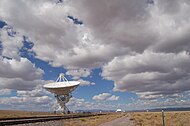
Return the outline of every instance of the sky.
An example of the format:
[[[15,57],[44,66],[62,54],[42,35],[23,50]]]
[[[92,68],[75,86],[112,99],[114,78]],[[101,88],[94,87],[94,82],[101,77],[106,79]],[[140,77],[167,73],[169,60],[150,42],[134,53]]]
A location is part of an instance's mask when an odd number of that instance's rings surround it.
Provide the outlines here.
[[[189,107],[190,103],[190,20],[189,11],[190,13],[190,0],[184,0],[103,0],[99,1],[91,0],[15,0],[1,0],[0,3],[0,109],[9,109],[39,111],[51,111],[59,109],[53,94],[50,93],[43,88],[44,84],[50,83],[56,80],[60,73],[64,73],[67,80],[73,80],[80,81],[81,85],[72,93],[72,97],[70,101],[67,105],[70,110],[88,110],[92,109],[115,110],[119,108],[123,110],[130,110],[172,107]]]

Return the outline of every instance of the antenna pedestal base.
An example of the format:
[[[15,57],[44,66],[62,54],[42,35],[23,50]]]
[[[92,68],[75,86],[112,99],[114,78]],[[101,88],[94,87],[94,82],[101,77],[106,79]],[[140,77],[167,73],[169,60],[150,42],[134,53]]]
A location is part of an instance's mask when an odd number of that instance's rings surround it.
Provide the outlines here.
[[[61,107],[63,111],[63,113],[68,114],[70,113],[69,109],[66,107],[66,103],[68,103],[70,98],[73,96],[70,94],[66,94],[68,95],[55,95],[55,96],[57,100],[57,101]]]

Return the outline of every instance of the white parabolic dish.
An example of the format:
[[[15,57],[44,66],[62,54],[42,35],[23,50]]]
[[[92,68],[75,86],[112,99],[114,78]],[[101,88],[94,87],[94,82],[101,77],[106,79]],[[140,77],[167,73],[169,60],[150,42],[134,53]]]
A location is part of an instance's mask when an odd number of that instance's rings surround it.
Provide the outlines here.
[[[75,90],[75,88],[79,86],[80,82],[76,81],[68,81],[64,82],[57,82],[51,83],[44,85],[44,88],[51,92],[52,93],[59,95],[66,95],[70,93],[74,90]]]

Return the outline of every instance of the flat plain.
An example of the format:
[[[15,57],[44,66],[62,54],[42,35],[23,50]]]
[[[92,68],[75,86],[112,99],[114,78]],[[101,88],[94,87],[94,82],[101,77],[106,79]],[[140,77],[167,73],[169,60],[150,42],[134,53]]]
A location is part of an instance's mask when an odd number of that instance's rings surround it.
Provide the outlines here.
[[[97,126],[103,123],[111,121],[118,118],[122,117],[126,115],[126,113],[107,113],[104,115],[100,115],[88,117],[75,118],[69,119],[58,120],[45,122],[30,123],[26,125],[29,126],[37,126],[35,125],[42,126],[53,126],[51,125],[58,126],[91,126]],[[56,114],[45,112],[39,112],[21,111],[4,110],[0,110],[0,118],[11,118],[16,117],[14,118],[21,117],[36,117],[45,116],[49,116],[62,115],[59,113],[60,114]],[[24,126],[27,124],[19,124],[19,125],[20,126]],[[19,126],[17,125],[15,125],[15,126]]]
[[[44,116],[52,116],[59,115],[61,114],[56,114],[49,112],[43,112],[31,111],[27,111],[13,110],[0,110],[0,118],[15,118],[19,117],[17,118],[22,117],[34,117],[39,116],[37,117]]]
[[[83,118],[76,119],[72,119],[64,120],[64,126],[99,126],[101,124],[112,121],[118,118],[123,118],[121,117],[126,116],[126,113],[110,113],[112,114],[98,116]]]
[[[136,113],[131,113],[131,115],[132,115],[130,120],[134,121],[135,125],[136,126],[162,126],[162,113],[160,112],[134,112]],[[177,111],[173,112],[164,112],[165,117],[164,118],[165,126],[190,126],[190,112],[188,111]]]
[[[52,126],[50,125],[59,126],[97,126],[101,125],[106,126],[106,124],[110,126],[116,122],[118,122],[117,126],[122,125],[119,123],[125,123],[129,124],[131,121],[131,126],[162,126],[162,113],[160,112],[132,112],[128,113],[111,113],[104,115],[88,117],[80,118],[66,119],[57,121],[53,121],[38,123],[29,124],[26,126],[36,126],[34,125],[43,126]],[[165,112],[165,126],[190,126],[190,112],[188,111],[177,111],[173,112]],[[0,118],[22,117],[46,116],[50,115],[55,116],[55,115],[59,115],[61,114],[56,114],[45,112],[36,112],[18,111],[0,110]],[[120,120],[121,118],[121,121],[117,121]],[[24,123],[23,126],[25,125]]]

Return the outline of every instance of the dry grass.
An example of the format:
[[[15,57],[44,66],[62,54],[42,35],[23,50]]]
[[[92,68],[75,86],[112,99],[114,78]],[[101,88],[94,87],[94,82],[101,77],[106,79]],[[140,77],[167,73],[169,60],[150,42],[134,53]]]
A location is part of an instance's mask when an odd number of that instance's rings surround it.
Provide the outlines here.
[[[129,119],[134,121],[136,126],[162,126],[162,113],[160,112],[135,112],[137,113],[133,113],[131,119]],[[190,112],[165,112],[165,126],[190,126]]]
[[[98,125],[115,119],[123,116],[126,116],[126,113],[108,113],[104,115],[93,116],[89,117],[77,118],[62,120],[59,121],[59,125],[57,126],[64,126],[62,125],[67,126],[98,126]],[[55,114],[46,112],[33,112],[27,111],[29,112],[25,111],[5,110],[0,110],[0,118],[4,118],[21,117],[34,117],[45,116],[50,115],[55,116]],[[78,115],[80,115],[79,113]]]
[[[21,111],[17,110],[19,111],[15,110],[0,110],[0,118],[6,118],[21,117],[32,117],[47,116],[51,116],[49,115],[55,116],[55,114],[48,112],[37,112],[25,111]],[[57,113],[56,115],[58,115]]]
[[[123,113],[114,113],[110,114],[98,116],[89,117],[85,118],[73,119],[64,120],[64,126],[98,126],[100,124],[110,121],[123,116],[126,114]]]

